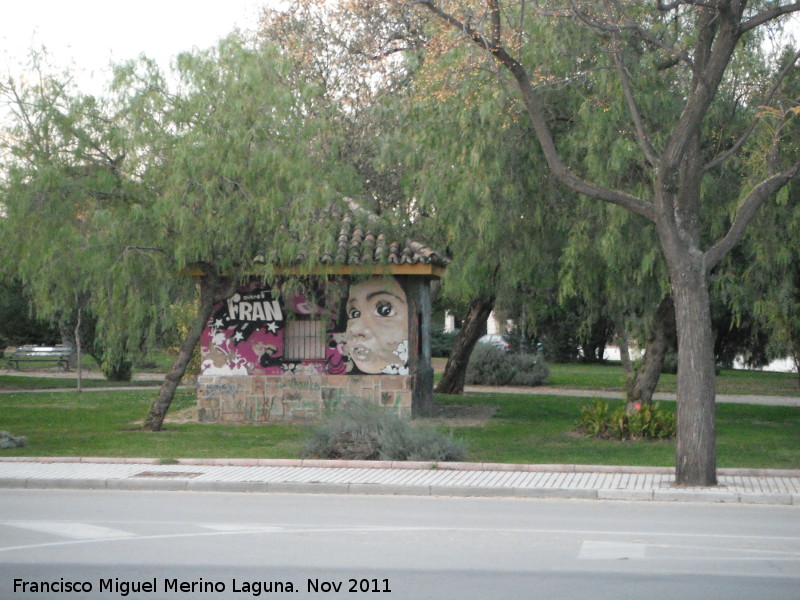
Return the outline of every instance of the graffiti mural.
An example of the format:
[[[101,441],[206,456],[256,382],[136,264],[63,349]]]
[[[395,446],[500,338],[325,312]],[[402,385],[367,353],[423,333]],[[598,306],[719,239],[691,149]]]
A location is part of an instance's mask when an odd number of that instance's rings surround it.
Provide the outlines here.
[[[376,277],[365,280],[349,282],[345,279],[329,282],[326,289],[317,288],[311,293],[287,293],[288,299],[271,287],[255,283],[241,289],[233,296],[215,307],[201,341],[202,375],[279,375],[287,373],[304,374],[408,374],[408,309],[406,295],[398,281],[392,277]]]
[[[408,358],[408,307],[405,293],[395,278],[380,278],[376,277],[350,286],[346,308],[347,318],[345,350],[356,367],[364,373],[408,374],[407,364]]]

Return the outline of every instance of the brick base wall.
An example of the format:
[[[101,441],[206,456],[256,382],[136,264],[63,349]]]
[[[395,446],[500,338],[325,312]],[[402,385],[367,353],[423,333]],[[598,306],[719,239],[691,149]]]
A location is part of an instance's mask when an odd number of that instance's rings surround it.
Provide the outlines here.
[[[197,383],[198,413],[199,421],[207,423],[254,423],[312,421],[319,419],[327,409],[333,409],[347,401],[358,400],[385,407],[403,417],[411,417],[412,395],[409,376],[393,375],[285,375],[279,376],[200,376]]]

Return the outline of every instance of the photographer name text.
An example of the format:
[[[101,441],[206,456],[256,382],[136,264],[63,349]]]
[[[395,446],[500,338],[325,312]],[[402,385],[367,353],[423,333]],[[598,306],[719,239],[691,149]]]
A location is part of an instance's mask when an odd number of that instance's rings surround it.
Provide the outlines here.
[[[353,578],[338,580],[307,579],[303,585],[292,581],[255,581],[241,580],[234,578],[228,581],[198,579],[194,580],[184,580],[169,578],[130,581],[117,578],[101,578],[95,581],[72,580],[63,577],[54,580],[32,581],[17,578],[13,580],[13,593],[85,594],[90,593],[102,593],[124,597],[131,594],[164,593],[209,594],[235,593],[257,597],[263,594],[295,592],[318,593],[391,593],[390,583],[388,579]]]

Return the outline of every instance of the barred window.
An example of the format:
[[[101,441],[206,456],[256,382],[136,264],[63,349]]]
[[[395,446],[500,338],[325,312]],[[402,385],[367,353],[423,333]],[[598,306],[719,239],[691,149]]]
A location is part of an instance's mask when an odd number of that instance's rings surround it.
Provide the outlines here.
[[[325,360],[326,350],[326,337],[322,320],[310,320],[292,319],[286,322],[284,333],[284,360],[289,361],[314,360]]]

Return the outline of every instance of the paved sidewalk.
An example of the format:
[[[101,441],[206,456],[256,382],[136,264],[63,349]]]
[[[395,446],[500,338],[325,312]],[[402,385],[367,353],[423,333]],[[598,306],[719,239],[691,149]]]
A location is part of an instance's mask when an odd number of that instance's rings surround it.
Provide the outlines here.
[[[512,387],[508,386],[499,388],[484,386],[464,386],[465,393],[495,393],[541,395],[550,395],[576,397],[615,399],[625,399],[625,393],[617,391],[572,389],[545,386],[529,387]],[[792,396],[740,395],[724,394],[716,394],[716,403],[752,404],[760,405],[800,407],[800,394]],[[668,392],[658,392],[653,395],[653,401],[676,401],[676,394]]]
[[[800,470],[721,469],[718,474],[719,485],[714,488],[674,486],[674,468],[561,465],[518,465],[463,463],[405,463],[353,461],[229,459],[208,460],[182,459],[175,464],[162,464],[156,459],[64,458],[0,458],[0,488],[53,489],[201,491],[234,492],[348,494],[565,498],[604,500],[712,502],[792,505],[800,507]]]

